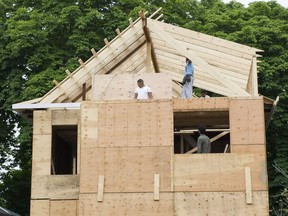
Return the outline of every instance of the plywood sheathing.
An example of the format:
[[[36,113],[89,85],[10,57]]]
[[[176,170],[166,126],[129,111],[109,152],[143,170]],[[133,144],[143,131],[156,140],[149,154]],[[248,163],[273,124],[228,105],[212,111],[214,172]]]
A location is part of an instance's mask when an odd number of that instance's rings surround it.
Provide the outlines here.
[[[190,215],[196,216],[211,215],[224,216],[228,215],[241,216],[243,215],[252,216],[256,215],[267,216],[269,215],[268,196],[268,191],[254,191],[253,194],[253,205],[247,205],[245,201],[245,192],[185,192],[175,193],[175,215],[187,216]]]
[[[171,187],[171,157],[173,142],[173,137],[172,102],[163,100],[165,101],[118,101],[107,103],[86,102],[82,104],[81,111],[81,132],[82,136],[81,159],[80,193],[91,192],[97,192],[97,180],[99,175],[105,175],[105,184],[104,193],[109,192],[153,192],[154,188],[154,174],[160,174],[161,178],[160,191],[170,191]]]
[[[165,191],[170,191],[171,174],[170,161],[171,147],[123,147],[119,148],[83,148],[81,151],[81,158],[80,193],[97,192],[98,190],[98,175],[105,175],[104,201],[105,199],[105,193],[110,192],[154,192],[154,174],[159,173],[161,177],[160,192]]]
[[[156,216],[174,216],[174,199],[173,193],[161,193],[161,197],[159,201],[154,201],[154,193],[106,193],[104,198],[104,202],[97,202],[97,194],[81,194],[79,201],[79,215],[121,215]]]
[[[237,154],[232,153],[228,154],[199,154],[191,156],[192,155],[174,155],[174,191],[183,191],[181,192],[190,191],[199,192],[224,191],[228,192],[235,191],[245,191],[245,173],[244,171],[245,167],[251,167],[252,191],[267,190],[267,177],[265,156],[256,154]]]
[[[30,216],[40,216],[38,215],[45,216],[50,216],[50,203],[49,199],[43,200],[35,200],[31,199],[30,206]]]
[[[61,215],[74,216],[78,216],[78,200],[51,200],[50,203],[50,215],[53,216]]]
[[[260,144],[265,145],[265,131],[264,112],[263,97],[258,97],[256,98],[252,98],[240,99],[236,98],[234,99],[230,99],[230,107],[229,111],[230,119],[230,132],[231,148],[233,151],[233,145],[238,144],[247,144],[251,145]]]
[[[210,98],[203,98],[183,99],[173,99],[173,111],[176,112],[198,111],[222,111],[229,110],[229,98],[225,97],[212,97]]]
[[[154,100],[161,99],[172,99],[172,80],[171,76],[164,74],[158,74],[150,73],[148,74],[125,74],[103,75],[95,75],[93,79],[93,100],[123,100],[134,99],[134,93],[137,86],[137,80],[143,78],[145,85],[149,86],[152,90]]]
[[[51,165],[51,147],[52,149],[51,140],[52,129],[51,120],[51,110],[43,110],[39,111],[34,111],[33,126],[33,137],[32,160],[32,175],[50,175]]]
[[[32,175],[31,199],[79,199],[79,175],[43,175],[41,176],[37,175]]]
[[[51,112],[52,116],[51,114],[52,121],[52,125],[66,125],[64,126],[73,125],[78,125],[79,122],[80,124],[80,112],[77,108],[77,110],[75,110],[69,109],[71,110],[65,109],[61,109],[57,110],[54,110]]]

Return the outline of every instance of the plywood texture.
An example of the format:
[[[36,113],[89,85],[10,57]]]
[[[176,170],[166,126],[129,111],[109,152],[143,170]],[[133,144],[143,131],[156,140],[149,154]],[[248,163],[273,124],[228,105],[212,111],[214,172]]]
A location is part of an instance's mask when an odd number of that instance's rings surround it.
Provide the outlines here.
[[[183,99],[173,99],[173,111],[208,111],[212,110],[215,111],[224,110],[228,110],[229,108],[229,98],[223,97],[212,97],[210,98],[203,98]]]
[[[99,104],[95,103],[83,102],[81,104],[81,147],[93,147],[97,146],[98,138],[98,126],[99,128],[98,122]]]
[[[189,215],[198,216],[208,215],[211,216],[226,216],[230,215],[237,216],[256,216],[254,215],[269,216],[268,195],[268,191],[258,191],[253,193],[253,205],[247,205],[245,199],[245,192],[197,192],[199,193],[191,192],[175,193],[175,215],[180,216],[191,216]]]
[[[205,192],[212,191],[245,191],[245,167],[251,167],[252,189],[253,191],[258,190],[267,190],[267,182],[266,161],[265,156],[254,154],[235,154],[231,153],[229,154],[214,154],[174,155],[174,191],[193,191],[197,192],[201,191]]]
[[[30,203],[30,216],[40,216],[38,215],[45,216],[50,216],[50,203],[48,199],[46,200],[34,200],[32,199]]]
[[[50,215],[53,216],[77,216],[78,214],[78,201],[76,200],[51,200],[50,203]]]
[[[143,78],[145,85],[149,86],[152,90],[153,95],[153,99],[172,99],[172,79],[169,75],[160,73],[154,74],[156,73],[145,73],[143,74],[119,74],[95,75],[93,79],[92,96],[92,100],[121,100],[134,99],[134,93],[137,86],[137,80]]]
[[[80,110],[66,109],[60,110],[56,109],[58,110],[52,110],[52,125],[77,125],[80,117]]]
[[[266,156],[266,145],[255,145],[243,144],[235,145],[236,144],[230,146],[230,148],[232,153],[243,154],[254,154],[264,156]]]
[[[49,110],[37,110],[33,111],[33,133],[34,135],[51,134],[52,129],[51,122],[51,110],[47,109]]]
[[[263,98],[259,98],[252,99],[230,99],[230,132],[231,145],[238,144],[251,144],[249,145],[258,144],[265,144],[265,130],[264,111]]]
[[[97,192],[98,190],[98,181],[99,175],[104,175],[105,179],[104,192],[104,200],[105,198],[105,193],[110,192],[154,192],[154,174],[160,174],[160,192],[165,191],[170,191],[171,187],[171,165],[170,160],[172,147],[167,147],[133,147],[111,148],[81,148],[81,158],[80,193]]]
[[[112,147],[135,146],[173,146],[173,116],[172,105],[170,100],[158,101],[130,101],[110,103],[105,103],[87,102],[82,104],[81,115],[81,123],[82,147]]]
[[[42,176],[32,176],[32,181],[31,198],[34,199],[78,199],[79,197],[79,176],[77,175],[44,175]]]
[[[174,202],[173,193],[160,193],[160,201],[154,201],[154,197],[153,193],[108,193],[104,195],[104,202],[97,202],[97,194],[81,194],[79,201],[79,216],[90,216],[101,215],[105,216],[111,215],[144,216],[174,216]]]
[[[51,134],[45,134],[41,135],[37,134],[34,134],[33,137],[32,159],[32,175],[48,175],[50,174],[51,166],[51,143],[52,141]]]

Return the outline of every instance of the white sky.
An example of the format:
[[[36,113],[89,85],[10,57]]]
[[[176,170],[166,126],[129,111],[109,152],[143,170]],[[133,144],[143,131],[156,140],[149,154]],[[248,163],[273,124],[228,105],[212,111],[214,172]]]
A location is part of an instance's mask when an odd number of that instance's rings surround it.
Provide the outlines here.
[[[246,6],[248,6],[249,3],[257,1],[264,1],[266,2],[270,0],[234,0],[241,3],[245,5]],[[283,6],[283,7],[288,8],[288,0],[276,0],[276,2]],[[227,3],[231,1],[232,0],[223,0],[223,2]]]

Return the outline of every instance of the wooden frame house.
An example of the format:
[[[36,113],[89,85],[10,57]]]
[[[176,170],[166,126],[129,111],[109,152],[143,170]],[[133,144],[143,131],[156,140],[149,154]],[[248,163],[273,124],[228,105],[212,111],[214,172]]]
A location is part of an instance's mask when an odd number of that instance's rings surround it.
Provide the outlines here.
[[[72,74],[67,70],[67,77],[61,82],[54,81],[56,86],[41,98],[12,105],[13,109],[29,119],[33,119],[33,145],[32,170],[31,216],[84,215],[182,215],[269,215],[265,135],[265,115],[268,116],[274,102],[258,94],[257,73],[257,62],[256,58],[261,50],[182,28],[161,21],[160,9],[148,17],[142,11],[136,21],[129,20],[130,24],[125,31],[116,30],[117,36],[111,41],[105,40],[105,46],[97,53],[93,48],[91,58],[85,62],[79,60],[80,66]],[[185,57],[192,59],[195,69],[195,79],[194,86],[223,96],[220,97],[181,99],[180,95]],[[212,143],[212,154],[196,154],[195,143],[198,137],[196,130],[199,124],[207,125],[207,133]],[[140,77],[153,89],[153,100],[137,100],[133,99],[136,82]]]

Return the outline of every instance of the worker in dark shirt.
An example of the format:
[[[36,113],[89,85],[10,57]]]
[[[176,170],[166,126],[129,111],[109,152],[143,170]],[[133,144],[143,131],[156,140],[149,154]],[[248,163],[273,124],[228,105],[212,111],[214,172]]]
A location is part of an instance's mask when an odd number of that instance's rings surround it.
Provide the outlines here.
[[[198,131],[200,135],[197,140],[197,153],[210,153],[211,151],[211,145],[210,138],[205,134],[206,132],[206,127],[202,125],[199,125],[198,127]]]

